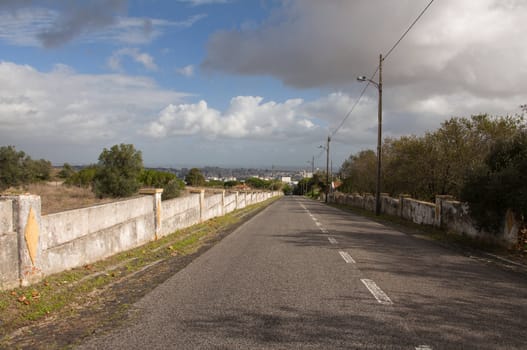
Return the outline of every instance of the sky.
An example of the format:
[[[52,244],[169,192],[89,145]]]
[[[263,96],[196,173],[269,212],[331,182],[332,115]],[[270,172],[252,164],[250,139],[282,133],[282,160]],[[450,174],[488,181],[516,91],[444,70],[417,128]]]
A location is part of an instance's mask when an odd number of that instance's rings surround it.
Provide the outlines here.
[[[95,163],[102,150],[115,144],[130,143],[142,152],[145,166],[178,167],[200,166],[309,168],[313,155],[316,167],[325,167],[325,146],[328,135],[332,136],[330,147],[333,166],[337,169],[349,155],[365,149],[376,149],[378,89],[369,84],[362,99],[358,99],[366,83],[357,81],[359,75],[371,76],[378,66],[379,54],[386,55],[430,0],[326,0],[119,0],[69,1],[0,0],[0,146],[13,145],[37,159],[44,158],[59,166],[65,162],[77,165]],[[527,103],[527,20],[527,0],[436,0],[383,62],[383,137],[424,134],[437,128],[447,119],[484,113],[501,116],[519,113],[521,104]]]

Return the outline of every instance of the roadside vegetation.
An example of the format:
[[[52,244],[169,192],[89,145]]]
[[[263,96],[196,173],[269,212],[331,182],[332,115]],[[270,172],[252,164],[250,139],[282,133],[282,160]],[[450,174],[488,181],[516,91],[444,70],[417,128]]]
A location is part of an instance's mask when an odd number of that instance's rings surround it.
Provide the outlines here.
[[[98,163],[75,169],[69,162],[64,164],[60,170],[54,169],[48,160],[34,160],[22,151],[17,151],[14,146],[6,146],[0,147],[0,192],[11,194],[24,193],[28,192],[52,197],[57,203],[70,203],[61,209],[72,209],[95,203],[107,202],[111,199],[129,197],[137,194],[139,188],[145,187],[163,188],[162,200],[166,200],[178,197],[184,194],[186,184],[193,187],[230,189],[235,190],[246,190],[253,189],[279,191],[286,193],[292,193],[292,187],[276,180],[265,180],[257,178],[250,178],[244,181],[229,181],[211,180],[207,181],[198,168],[191,168],[184,181],[172,173],[151,169],[144,169],[141,151],[135,149],[132,144],[119,144],[103,150],[99,156]],[[52,209],[44,211],[47,213],[61,211],[54,207],[61,207],[54,204]],[[43,198],[43,202],[50,203],[53,201]],[[50,181],[54,181],[54,186],[46,185]],[[82,199],[75,205],[75,198]],[[57,193],[51,196],[55,187]],[[73,198],[67,199],[68,193]]]
[[[450,195],[469,204],[471,215],[481,227],[495,232],[502,225],[506,210],[511,209],[520,221],[526,222],[527,214],[527,127],[524,117],[527,107],[522,105],[523,113],[512,116],[494,117],[487,115],[476,115],[469,118],[452,118],[442,123],[439,129],[421,136],[404,136],[397,139],[390,138],[384,139],[382,151],[382,191],[392,195],[409,194],[414,198],[426,201],[433,201],[436,195]],[[364,150],[350,156],[342,165],[340,173],[343,183],[339,188],[340,192],[375,193],[377,154],[372,150]]]
[[[34,160],[28,155],[25,152],[16,150],[15,146],[2,146],[0,149],[0,191],[3,191],[9,188],[32,183],[50,180],[52,175],[52,167],[51,162],[43,159],[38,160]]]

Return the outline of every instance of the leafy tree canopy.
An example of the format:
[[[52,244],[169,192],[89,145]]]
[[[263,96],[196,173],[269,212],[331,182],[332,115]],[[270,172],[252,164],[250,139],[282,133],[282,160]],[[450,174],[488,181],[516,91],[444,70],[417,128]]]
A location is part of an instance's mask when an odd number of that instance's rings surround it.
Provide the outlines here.
[[[382,191],[396,195],[404,193],[410,194],[415,198],[426,200],[433,200],[436,194],[449,194],[459,198],[465,180],[466,174],[481,167],[486,157],[496,143],[510,138],[525,129],[525,122],[522,115],[499,117],[494,117],[485,114],[464,118],[452,118],[442,123],[440,128],[433,132],[429,132],[420,137],[414,136],[406,136],[396,139],[387,139],[383,141],[381,185]],[[370,149],[350,156],[343,164],[340,170],[344,183],[340,190],[350,192],[374,192],[376,177],[376,153]]]
[[[461,192],[461,199],[469,203],[471,214],[482,228],[497,232],[502,224],[505,212],[511,208],[520,220],[527,221],[527,132],[523,131],[511,139],[498,142],[487,156],[483,165],[469,173]]]
[[[94,184],[93,191],[100,197],[108,196],[113,197],[126,197],[136,193],[140,186],[139,176],[143,168],[143,164],[141,152],[136,150],[132,144],[113,145],[111,149],[104,149],[100,155],[94,179]]]
[[[185,186],[182,180],[178,179],[175,174],[169,172],[165,172],[152,169],[144,169],[141,173],[139,177],[139,181],[143,186],[159,188],[163,188],[162,200],[166,200],[174,198],[179,197],[181,193]]]
[[[44,159],[34,160],[22,151],[17,151],[14,146],[2,146],[0,149],[0,190],[4,190],[12,186],[17,186],[40,181],[45,181],[50,179],[52,166],[50,162]]]
[[[186,176],[185,178],[185,182],[190,186],[204,186],[205,184],[205,179],[203,175],[199,169],[197,168],[192,168]]]

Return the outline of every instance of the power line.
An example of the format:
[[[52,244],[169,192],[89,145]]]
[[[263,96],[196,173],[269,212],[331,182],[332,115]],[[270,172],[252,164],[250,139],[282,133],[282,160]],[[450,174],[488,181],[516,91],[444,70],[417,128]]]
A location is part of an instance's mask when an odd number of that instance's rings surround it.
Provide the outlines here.
[[[391,48],[383,57],[383,62],[387,58],[403,39],[428,9],[432,4],[435,0],[431,0],[425,8],[421,12],[412,23]],[[361,92],[359,97],[351,108],[345,116],[339,125],[331,134],[333,137],[342,127],[356,107],[362,98],[366,90],[372,82],[368,81]],[[374,72],[370,77],[369,80],[373,79],[377,73],[379,69],[379,65],[378,64]]]
[[[345,116],[339,125],[331,134],[332,137],[337,133],[344,124],[358,104],[359,103],[368,87],[371,83],[369,80],[361,92],[361,93],[358,98],[355,102],[354,104]],[[371,81],[378,71],[379,67],[378,65],[376,69],[373,73],[370,78]]]
[[[431,5],[434,1],[435,0],[431,0],[428,4],[421,12],[418,16],[403,34],[399,39],[392,47],[384,56],[383,60],[385,60],[390,54],[398,45],[412,28],[427,10]]]

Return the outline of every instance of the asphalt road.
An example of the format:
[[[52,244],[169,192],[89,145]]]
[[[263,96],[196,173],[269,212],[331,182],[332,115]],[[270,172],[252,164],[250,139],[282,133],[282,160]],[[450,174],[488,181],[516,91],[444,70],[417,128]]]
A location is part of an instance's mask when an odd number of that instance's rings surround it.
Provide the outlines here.
[[[527,280],[524,276],[462,255],[429,241],[412,237],[363,218],[300,197],[285,197],[263,211],[145,297],[135,305],[130,321],[109,334],[97,335],[81,345],[82,349],[521,349],[527,349]]]

